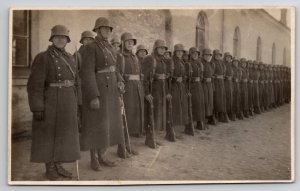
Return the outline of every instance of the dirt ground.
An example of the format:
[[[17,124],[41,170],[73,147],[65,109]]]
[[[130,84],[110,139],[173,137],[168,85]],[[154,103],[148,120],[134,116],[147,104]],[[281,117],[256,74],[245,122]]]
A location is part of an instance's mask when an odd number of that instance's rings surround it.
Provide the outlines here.
[[[79,163],[80,176],[81,180],[205,180],[287,180],[291,179],[291,136],[290,105],[285,105],[274,110],[244,120],[227,123],[220,123],[215,126],[210,126],[210,129],[205,131],[197,131],[194,137],[183,134],[181,129],[177,129],[177,133],[181,134],[183,138],[174,143],[166,141],[162,132],[158,133],[158,139],[164,144],[157,149],[150,149],[144,145],[144,137],[131,139],[132,145],[139,151],[139,155],[126,159],[121,159],[116,156],[116,147],[111,147],[107,152],[108,157],[117,162],[118,166],[113,168],[103,167],[102,171],[96,172],[91,170],[89,166],[90,164],[89,152],[82,152],[81,159]],[[18,180],[22,181],[31,180],[41,181],[46,180],[44,164],[32,163],[29,162],[30,152],[30,140],[24,140],[20,141],[14,141],[12,145],[12,180]],[[73,173],[75,181],[76,167],[75,163],[69,163],[64,166]]]

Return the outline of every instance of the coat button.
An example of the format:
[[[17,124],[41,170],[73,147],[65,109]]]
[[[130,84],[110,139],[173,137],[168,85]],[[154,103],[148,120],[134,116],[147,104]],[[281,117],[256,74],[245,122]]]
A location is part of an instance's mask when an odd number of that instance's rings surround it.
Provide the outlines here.
[[[61,76],[61,74],[58,74],[58,76]]]
[[[56,64],[58,61],[59,60],[55,60]]]
[[[108,79],[109,79],[109,76],[105,77]]]
[[[60,69],[60,67],[57,68]]]

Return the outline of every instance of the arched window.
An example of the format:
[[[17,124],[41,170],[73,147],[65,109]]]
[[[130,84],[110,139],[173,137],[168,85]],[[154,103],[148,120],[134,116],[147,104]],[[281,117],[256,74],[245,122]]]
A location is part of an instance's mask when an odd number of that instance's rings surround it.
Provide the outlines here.
[[[165,18],[165,39],[168,47],[170,48],[172,45],[172,37],[173,33],[171,32],[173,31],[172,27],[173,29],[172,24],[172,16],[170,10],[164,10]]]
[[[201,11],[198,15],[197,23],[196,28],[196,45],[201,52],[206,46],[207,48],[208,34],[208,20],[205,12],[203,11]]]
[[[262,44],[261,39],[262,38],[258,37],[257,42],[257,50],[256,59],[257,61],[261,61],[262,59],[261,55],[262,57]]]
[[[286,59],[286,48],[284,48],[283,53],[283,65],[286,65],[287,64]]]
[[[276,63],[276,47],[275,43],[273,43],[272,48],[272,64],[275,65]]]
[[[233,42],[233,56],[238,57],[240,57],[241,45],[241,36],[239,27],[237,26],[235,29],[234,33]]]

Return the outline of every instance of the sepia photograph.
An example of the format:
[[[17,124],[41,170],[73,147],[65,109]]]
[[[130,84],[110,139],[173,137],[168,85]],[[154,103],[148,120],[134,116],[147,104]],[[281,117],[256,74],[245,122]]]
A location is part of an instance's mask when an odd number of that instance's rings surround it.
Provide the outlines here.
[[[295,8],[291,6],[231,7],[204,7],[199,6],[176,8],[171,6],[158,8],[133,7],[55,8],[33,8],[11,7],[9,17],[9,90],[8,113],[8,185],[117,185],[249,183],[293,183],[295,176],[294,136],[295,126],[295,105]]]

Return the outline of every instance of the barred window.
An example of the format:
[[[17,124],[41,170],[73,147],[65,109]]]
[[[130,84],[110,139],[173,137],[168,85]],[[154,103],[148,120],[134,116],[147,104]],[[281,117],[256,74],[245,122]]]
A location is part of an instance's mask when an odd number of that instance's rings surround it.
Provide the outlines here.
[[[261,37],[258,37],[257,42],[257,49],[256,60],[258,61],[262,61],[262,46]]]
[[[241,36],[239,27],[237,26],[235,29],[234,33],[233,44],[233,56],[240,58],[238,57],[240,57],[241,45]]]
[[[196,28],[196,45],[201,52],[206,46],[207,48],[208,34],[208,22],[206,14],[204,11],[201,11],[198,15],[197,23]]]
[[[29,44],[30,36],[30,11],[26,10],[14,10],[13,13],[13,27],[12,48],[12,63],[13,67],[29,67],[30,60],[29,57],[30,42]]]

